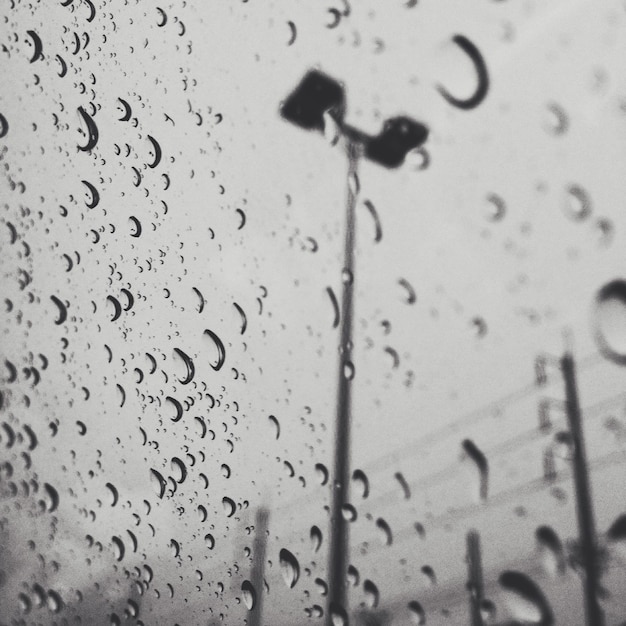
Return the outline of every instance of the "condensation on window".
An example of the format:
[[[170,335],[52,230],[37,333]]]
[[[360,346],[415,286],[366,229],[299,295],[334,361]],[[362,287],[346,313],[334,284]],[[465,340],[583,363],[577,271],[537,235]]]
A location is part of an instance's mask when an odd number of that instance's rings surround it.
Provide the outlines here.
[[[276,1],[4,0],[2,8],[0,119],[0,269],[1,283],[0,400],[0,625],[237,625],[553,625],[617,626],[626,623],[626,291],[624,213],[626,186],[626,3],[615,0],[389,0]]]

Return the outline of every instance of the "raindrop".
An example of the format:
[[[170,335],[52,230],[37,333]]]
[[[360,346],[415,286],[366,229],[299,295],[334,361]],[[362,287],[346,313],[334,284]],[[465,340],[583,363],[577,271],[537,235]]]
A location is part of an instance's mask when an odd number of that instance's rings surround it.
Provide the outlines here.
[[[20,593],[18,596],[18,602],[20,610],[25,614],[29,613],[32,607],[32,603],[29,597],[24,593]]]
[[[48,483],[44,483],[45,498],[44,503],[46,511],[50,512],[54,512],[58,508],[59,502],[59,495],[56,489],[49,484]]]
[[[376,525],[380,532],[381,539],[383,543],[383,545],[388,546],[392,544],[393,539],[392,532],[389,526],[386,521],[382,518],[378,518],[376,521]]]
[[[412,169],[418,171],[422,171],[428,168],[431,162],[431,158],[429,153],[424,146],[412,149],[408,152],[405,158],[405,163]]]
[[[165,493],[167,482],[158,470],[150,469],[150,479],[156,494],[161,500]]]
[[[274,427],[276,432],[275,437],[277,439],[279,439],[280,435],[280,424],[278,420],[274,415],[270,415],[269,418],[270,421]]]
[[[542,560],[545,568],[551,575],[559,574],[563,574],[565,570],[565,558],[562,544],[556,532],[550,527],[545,525],[537,528],[535,535],[539,549],[542,555]]]
[[[585,219],[590,215],[592,207],[590,198],[586,190],[582,187],[573,183],[567,189],[563,208],[566,216],[574,221],[581,221]]]
[[[353,274],[349,269],[345,268],[343,270],[342,268],[341,278],[344,285],[352,285],[354,280],[354,278]]]
[[[256,592],[252,584],[249,580],[243,580],[241,587],[244,602],[248,610],[252,610],[254,608],[256,601]]]
[[[341,512],[343,519],[349,522],[354,522],[357,518],[357,512],[354,506],[350,504],[346,503],[341,506]]]
[[[473,441],[466,439],[462,442],[462,447],[465,453],[475,464],[479,474],[479,486],[478,493],[480,501],[485,501],[488,493],[488,481],[489,469],[486,457]]]
[[[499,584],[508,592],[507,597],[513,616],[524,623],[539,624],[547,626],[554,623],[554,620],[550,606],[541,590],[528,576],[520,572],[512,571],[504,571],[499,578]]]
[[[114,547],[114,551],[115,557],[117,561],[122,561],[124,557],[125,553],[125,545],[119,537],[115,536],[111,538]]]
[[[425,565],[420,568],[422,573],[426,578],[429,585],[432,586],[436,585],[437,579],[434,571],[432,567],[428,565]]]
[[[573,437],[569,431],[560,431],[554,434],[554,453],[556,457],[569,461],[573,459],[575,448]]]
[[[363,587],[365,595],[365,602],[367,606],[371,609],[377,608],[379,601],[379,591],[376,585],[370,580],[366,579],[363,583]]]
[[[55,614],[60,612],[63,607],[63,602],[61,597],[56,591],[52,590],[48,590],[47,595],[47,605],[50,611]]]
[[[360,184],[358,174],[355,172],[350,172],[348,176],[348,187],[351,194],[355,196],[359,194],[360,188]]]
[[[322,596],[326,596],[328,592],[328,585],[324,580],[320,578],[316,578],[315,581],[316,587],[317,585],[318,593]]]
[[[215,540],[212,534],[208,533],[207,533],[204,538],[206,546],[210,549],[212,550],[214,548],[215,544]]]
[[[349,565],[347,569],[347,580],[349,584],[355,587],[359,585],[360,577],[358,570],[352,565]]]
[[[552,102],[546,106],[547,112],[547,118],[544,124],[544,127],[546,131],[556,136],[563,135],[569,129],[569,118],[563,107],[556,103]]]
[[[487,334],[488,328],[486,321],[482,317],[478,316],[471,319],[471,325],[474,330],[475,334],[477,338],[482,338]]]
[[[335,603],[331,603],[330,609],[330,613],[332,621],[333,626],[348,626],[348,616],[346,611],[343,607],[338,605]]]
[[[355,469],[352,475],[352,479],[355,485],[358,494],[364,499],[368,497],[369,493],[369,481],[365,473],[359,469]]]
[[[322,531],[315,525],[310,528],[310,534],[311,544],[313,552],[317,552],[320,549],[323,539]]]
[[[595,337],[601,351],[605,357],[621,365],[626,364],[626,281],[618,279],[607,283],[597,294],[595,305]]]
[[[317,475],[319,482],[322,486],[327,484],[329,476],[328,469],[322,463],[317,463],[315,466],[316,477]]]
[[[355,374],[355,368],[354,364],[350,361],[345,361],[343,367],[343,374],[345,379],[349,381],[353,381]]]
[[[607,532],[607,537],[609,541],[613,542],[622,541],[626,541],[626,514],[621,514],[623,515],[618,516],[611,526]]]
[[[506,204],[502,197],[494,193],[489,193],[486,197],[485,217],[490,221],[494,222],[502,220],[506,213]]]
[[[331,111],[325,111],[323,114],[323,133],[325,139],[330,146],[335,146],[339,141],[341,134],[341,129],[339,124],[336,120]]]
[[[180,546],[179,542],[174,539],[170,539],[170,546],[172,549],[172,556],[177,559],[180,555]]]
[[[281,571],[284,581],[289,588],[293,588],[299,579],[300,571],[300,566],[295,556],[289,551],[284,548],[280,550],[279,559]]]
[[[612,242],[614,235],[614,226],[613,222],[609,219],[605,218],[598,218],[595,223],[595,228],[598,234],[598,244],[602,246],[608,246]]]
[[[401,472],[395,472],[394,476],[400,485],[403,491],[404,498],[408,500],[411,496],[410,488],[405,478]]]
[[[380,242],[382,238],[382,228],[378,213],[376,208],[374,204],[369,200],[364,200],[363,204],[368,210],[371,216],[374,223],[375,230],[374,241],[376,242]]]
[[[491,623],[495,620],[497,611],[496,612],[496,607],[493,602],[487,599],[483,599],[480,603],[480,612],[483,619],[486,623]]]
[[[226,513],[227,517],[231,517],[235,513],[236,509],[235,502],[230,498],[225,495],[222,499],[223,508],[225,513]]]
[[[407,304],[414,304],[416,301],[416,294],[414,289],[410,283],[406,279],[402,278],[398,280],[398,284],[402,286],[407,292],[406,301]]]
[[[106,486],[110,493],[111,497],[111,506],[115,506],[117,504],[119,496],[117,489],[114,485],[110,483],[106,483]]]
[[[411,622],[417,626],[422,626],[426,624],[426,616],[423,608],[421,604],[417,601],[410,601],[407,606],[411,620]]]

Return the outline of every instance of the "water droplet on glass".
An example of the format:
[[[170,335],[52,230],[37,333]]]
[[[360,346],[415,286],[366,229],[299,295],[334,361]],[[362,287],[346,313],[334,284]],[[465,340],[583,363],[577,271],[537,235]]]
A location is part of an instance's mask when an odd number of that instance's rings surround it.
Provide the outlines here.
[[[622,365],[626,364],[626,281],[619,279],[608,283],[597,293],[595,307],[595,337],[600,349],[604,356],[617,363]]]
[[[331,603],[330,609],[330,613],[333,626],[348,626],[348,616],[344,608],[340,606],[335,603]]]
[[[486,196],[485,216],[489,221],[496,222],[502,220],[506,213],[506,204],[503,198],[495,193],[491,193]]]
[[[417,626],[422,626],[426,624],[426,616],[423,608],[421,604],[417,601],[410,601],[407,606],[410,616],[411,622]]]
[[[355,587],[359,585],[360,578],[358,570],[352,565],[349,565],[347,571],[347,580],[349,584]]]
[[[358,175],[356,172],[350,172],[348,176],[348,186],[350,193],[355,196],[359,194],[360,188],[360,183]]]
[[[275,438],[279,440],[280,434],[280,424],[278,420],[274,415],[269,415],[269,420],[272,424],[275,430]]]
[[[425,565],[420,568],[422,573],[425,577],[429,585],[432,586],[436,585],[437,579],[433,568],[429,565]]]
[[[157,496],[162,499],[165,493],[167,482],[158,470],[150,469],[150,479],[154,489]]]
[[[58,508],[59,502],[59,495],[56,489],[49,484],[44,482],[43,488],[44,486],[45,497],[44,502],[45,506],[45,510],[49,512],[54,512]]]
[[[315,525],[310,528],[310,534],[311,544],[313,552],[317,552],[320,548],[322,543],[323,538],[322,531]]]
[[[324,465],[320,463],[316,463],[315,468],[316,475],[321,485],[326,485],[328,481],[329,475],[328,469]]]
[[[235,503],[230,497],[224,496],[222,500],[223,509],[227,516],[227,517],[231,517],[235,513],[236,509]]]
[[[598,218],[595,223],[595,228],[598,234],[598,244],[605,247],[610,245],[613,239],[614,235],[614,224],[610,219],[606,218]]]
[[[565,570],[565,559],[563,546],[556,532],[551,527],[543,525],[537,528],[535,534],[539,550],[541,554],[543,564],[548,573],[552,575],[563,574]]]
[[[550,606],[541,590],[528,576],[520,572],[512,571],[506,571],[499,576],[499,584],[508,592],[506,598],[513,616],[524,623],[537,624],[553,624],[554,620]]]
[[[566,194],[563,208],[566,216],[574,221],[581,221],[587,218],[591,213],[592,207],[591,200],[586,190],[581,185],[571,184],[566,190]]]
[[[367,606],[371,609],[377,608],[379,601],[379,591],[376,585],[370,580],[366,579],[363,583],[363,587],[365,595],[365,602]]]
[[[300,571],[300,566],[295,556],[289,551],[284,548],[280,550],[279,559],[281,571],[284,581],[289,588],[293,588],[299,579]]]
[[[333,115],[331,111],[325,111],[323,114],[323,133],[325,139],[330,146],[335,146],[339,141],[341,134],[341,130],[340,126]]]
[[[387,523],[383,518],[378,518],[376,521],[376,525],[379,530],[379,532],[383,545],[388,546],[392,544],[393,538],[391,529]]]
[[[252,610],[254,608],[256,601],[256,592],[252,584],[249,580],[243,580],[241,587],[244,602],[248,610]]]
[[[352,478],[357,494],[361,496],[361,498],[367,498],[369,494],[369,482],[367,477],[365,473],[359,469],[355,469],[352,475]]]
[[[546,131],[556,136],[560,136],[567,132],[569,125],[569,119],[567,114],[561,105],[553,102],[546,106],[547,113],[546,114],[546,119],[544,123],[544,127]]]
[[[417,171],[423,171],[429,167],[431,158],[429,153],[424,146],[410,150],[406,155],[404,163],[411,169]]]
[[[341,512],[343,519],[349,522],[354,522],[357,518],[357,512],[355,507],[350,504],[346,503],[341,506]]]
[[[343,374],[345,379],[349,381],[353,381],[355,374],[355,368],[354,364],[350,361],[345,361],[343,367]]]
[[[553,440],[554,444],[553,450],[555,456],[564,460],[569,461],[573,459],[574,453],[574,441],[570,431],[558,431],[554,436]]]
[[[324,580],[320,578],[316,578],[315,581],[318,593],[323,596],[326,596],[328,592],[328,585]]]
[[[480,603],[480,612],[484,622],[487,624],[493,623],[495,619],[497,614],[496,607],[493,602],[487,599],[483,599]]]

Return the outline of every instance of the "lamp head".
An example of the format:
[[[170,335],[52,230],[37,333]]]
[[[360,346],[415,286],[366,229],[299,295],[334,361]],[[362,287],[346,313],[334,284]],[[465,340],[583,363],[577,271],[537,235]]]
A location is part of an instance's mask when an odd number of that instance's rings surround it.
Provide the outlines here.
[[[307,130],[324,130],[324,113],[328,111],[332,112],[335,119],[341,124],[345,110],[345,98],[342,86],[335,80],[317,70],[311,70],[304,77],[296,88],[287,98],[281,108],[281,116],[290,122]]]

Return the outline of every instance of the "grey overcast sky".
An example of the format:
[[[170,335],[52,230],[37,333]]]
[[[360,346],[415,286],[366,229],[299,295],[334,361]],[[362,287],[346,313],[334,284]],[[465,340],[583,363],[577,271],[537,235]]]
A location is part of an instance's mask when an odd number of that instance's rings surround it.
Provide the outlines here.
[[[626,344],[625,286],[597,305],[598,290],[624,275],[626,160],[626,8],[622,1],[463,0],[210,2],[15,2],[2,6],[2,92],[0,96],[2,330],[1,481],[0,623],[147,624],[253,624],[263,595],[263,625],[325,623],[329,549],[329,518],[340,338],[332,298],[341,299],[348,159],[332,133],[306,132],[280,118],[280,105],[311,68],[339,80],[346,96],[345,123],[376,136],[387,119],[404,114],[429,127],[428,142],[394,171],[362,159],[358,165],[354,291],[351,470],[362,470],[350,484],[350,623],[469,624],[465,537],[474,528],[481,536],[485,624],[541,623],[539,603],[507,587],[504,571],[520,572],[536,583],[559,624],[583,624],[582,578],[562,376],[553,361],[572,345],[577,362],[607,626],[624,620],[624,524],[609,530],[624,512],[625,422],[624,369],[598,354],[597,329],[620,355]],[[455,107],[441,92],[464,100],[476,89],[477,72],[458,37],[476,47],[486,66],[489,88],[476,108]],[[546,386],[535,384],[535,359],[549,354]],[[251,596],[244,592],[256,566],[266,580]],[[486,456],[489,470],[483,482],[470,446]],[[267,534],[254,533],[260,508],[269,511]],[[540,407],[545,400],[552,428],[539,430]],[[282,549],[297,559],[299,576],[291,589],[295,571]]]

